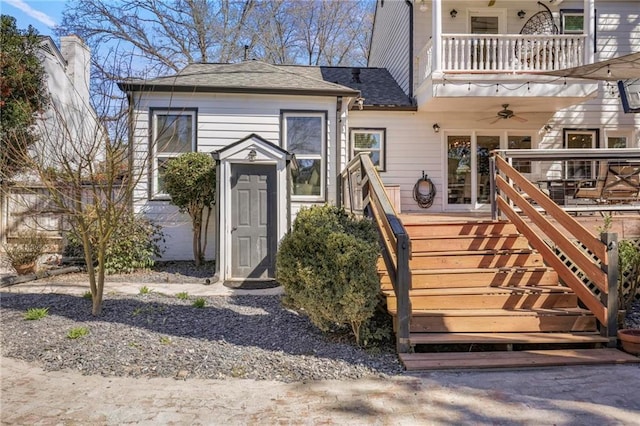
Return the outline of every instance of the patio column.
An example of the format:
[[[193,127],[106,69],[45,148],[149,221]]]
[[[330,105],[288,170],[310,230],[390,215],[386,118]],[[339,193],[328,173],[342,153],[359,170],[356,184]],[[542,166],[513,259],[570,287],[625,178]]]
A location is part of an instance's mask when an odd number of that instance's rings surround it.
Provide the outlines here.
[[[441,71],[442,69],[441,57],[442,33],[442,9],[441,0],[433,0],[432,5],[432,35],[433,33],[432,42],[432,71]]]
[[[595,19],[595,0],[584,0],[584,30],[586,37],[585,41],[584,60],[584,64],[590,64],[594,63],[595,37],[596,32]]]

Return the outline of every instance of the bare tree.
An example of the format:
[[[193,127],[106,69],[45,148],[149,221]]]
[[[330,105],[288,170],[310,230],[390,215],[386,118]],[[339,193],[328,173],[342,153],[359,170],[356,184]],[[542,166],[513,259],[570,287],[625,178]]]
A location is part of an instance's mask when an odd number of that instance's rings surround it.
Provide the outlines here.
[[[139,72],[137,76],[157,76],[179,71],[187,64],[195,62],[236,62],[244,59],[245,45],[251,52],[251,57],[279,64],[336,65],[365,65],[374,0],[308,0],[302,1],[282,0],[85,0],[68,3],[59,33],[75,33],[82,37],[93,48],[97,62],[110,65],[96,68],[106,78],[119,78],[113,71],[119,69],[114,62],[132,63]],[[118,51],[117,61],[105,61],[105,57],[112,56],[114,49]]]
[[[114,232],[121,224],[126,215],[131,215],[131,202],[135,186],[143,174],[144,167],[129,169],[127,109],[121,110],[118,119],[98,117],[93,108],[76,97],[71,96],[71,103],[52,96],[49,109],[38,119],[37,130],[39,137],[28,152],[15,152],[27,172],[15,177],[13,184],[17,187],[32,188],[35,184],[45,188],[49,206],[55,208],[55,213],[63,216],[71,231],[81,239],[93,304],[92,315],[101,315],[105,278],[105,263],[108,244]],[[114,110],[104,104],[104,110]],[[107,104],[111,99],[105,98]]]

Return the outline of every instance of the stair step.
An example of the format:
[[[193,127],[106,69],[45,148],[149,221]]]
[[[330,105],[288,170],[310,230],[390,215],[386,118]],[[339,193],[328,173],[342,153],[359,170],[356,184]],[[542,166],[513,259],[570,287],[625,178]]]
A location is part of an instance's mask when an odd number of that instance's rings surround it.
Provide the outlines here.
[[[412,238],[411,243],[412,253],[432,252],[455,251],[494,250],[521,249],[529,249],[528,239],[519,234],[513,234],[511,235],[462,236],[445,237],[429,236]]]
[[[426,345],[478,344],[567,344],[590,343],[608,343],[608,339],[595,332],[575,333],[536,333],[533,332],[529,333],[410,333],[409,340],[411,345],[421,344]]]
[[[443,289],[418,289],[409,291],[413,310],[446,309],[514,309],[555,308],[569,308],[577,306],[577,297],[570,288],[560,286],[551,286],[547,287],[509,288],[480,287]],[[397,300],[392,290],[383,292],[387,295],[387,309],[396,309]]]
[[[518,287],[535,286],[558,285],[558,274],[550,268],[542,267],[517,268],[469,268],[447,269],[412,269],[412,289],[425,288],[481,287]],[[390,277],[384,271],[381,275],[382,289],[391,289]]]
[[[587,310],[576,308],[551,309],[547,308],[537,308],[533,309],[511,309],[425,310],[412,309],[410,332],[573,332],[596,331],[596,321],[594,316]],[[394,310],[389,309],[389,313],[395,314]]]
[[[640,363],[640,359],[615,349],[604,349],[541,350],[498,352],[480,352],[414,353],[400,353],[399,358],[408,371],[428,370],[459,369],[502,368],[513,368],[551,366],[635,363]]]
[[[511,234],[517,234],[518,232],[515,225],[507,221],[472,221],[468,222],[464,221],[421,223],[407,223],[403,221],[403,224],[410,238],[441,236],[468,235],[481,235],[483,236],[496,234],[500,235]]]
[[[443,253],[414,255],[409,262],[410,269],[437,269],[480,268],[519,267],[537,267],[544,266],[543,258],[539,253],[529,250],[515,250],[511,251],[490,250],[479,252],[449,252]]]

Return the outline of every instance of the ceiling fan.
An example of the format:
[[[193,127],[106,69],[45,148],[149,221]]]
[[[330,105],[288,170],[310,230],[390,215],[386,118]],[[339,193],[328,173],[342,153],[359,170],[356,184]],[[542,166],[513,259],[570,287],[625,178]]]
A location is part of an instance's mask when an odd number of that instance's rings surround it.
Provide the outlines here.
[[[502,104],[503,109],[497,112],[496,116],[487,118],[481,120],[479,121],[485,120],[490,118],[494,119],[488,124],[493,124],[497,122],[502,119],[514,119],[521,122],[527,122],[528,120],[519,116],[515,115],[515,114],[512,110],[508,109],[509,104]]]

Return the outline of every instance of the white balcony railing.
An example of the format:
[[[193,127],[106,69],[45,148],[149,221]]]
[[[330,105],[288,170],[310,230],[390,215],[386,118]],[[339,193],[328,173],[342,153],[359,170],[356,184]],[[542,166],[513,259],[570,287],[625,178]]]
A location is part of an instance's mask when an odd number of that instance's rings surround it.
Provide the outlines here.
[[[492,72],[545,71],[554,70],[583,65],[585,35],[488,35],[466,34],[443,34],[441,38],[441,70],[435,70],[432,61],[432,43],[431,39],[418,55],[419,76],[424,80],[434,71],[453,72]]]

